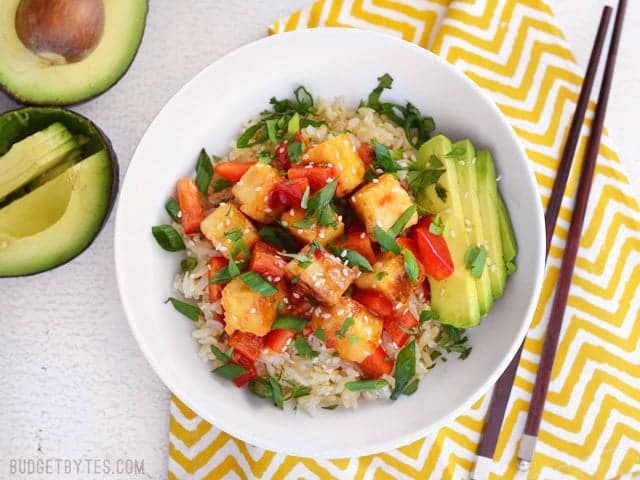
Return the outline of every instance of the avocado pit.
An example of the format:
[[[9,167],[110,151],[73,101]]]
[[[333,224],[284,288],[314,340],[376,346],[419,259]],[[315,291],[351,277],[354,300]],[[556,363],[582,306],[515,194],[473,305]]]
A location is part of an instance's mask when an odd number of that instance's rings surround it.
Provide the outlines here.
[[[44,57],[59,56],[69,63],[78,62],[87,56],[98,44],[103,34],[105,17],[103,0],[21,0],[16,13],[15,24],[17,34],[22,43],[33,52]]]

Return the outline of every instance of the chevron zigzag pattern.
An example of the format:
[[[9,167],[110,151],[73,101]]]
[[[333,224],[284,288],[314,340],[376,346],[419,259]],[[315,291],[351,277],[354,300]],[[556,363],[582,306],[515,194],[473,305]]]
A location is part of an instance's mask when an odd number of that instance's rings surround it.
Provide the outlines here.
[[[640,476],[640,236],[640,208],[606,133],[598,161],[586,225],[569,299],[566,319],[542,425],[537,452],[528,479],[613,479]],[[428,48],[454,64],[490,94],[522,140],[539,185],[541,200],[546,207],[569,122],[578,98],[582,75],[548,4],[542,0],[319,0],[312,6],[272,25],[269,33],[324,26],[343,26],[383,31]],[[261,450],[235,439],[203,421],[174,397],[171,406],[169,479],[267,478],[282,479],[453,479],[468,478],[488,403],[488,396],[477,402],[471,410],[432,436],[388,453],[346,460],[314,461]],[[517,444],[523,429],[572,210],[578,179],[573,169],[554,238],[540,303],[533,319],[497,449],[492,479],[525,478],[516,468]],[[583,155],[595,106],[591,103],[582,133],[579,156]]]

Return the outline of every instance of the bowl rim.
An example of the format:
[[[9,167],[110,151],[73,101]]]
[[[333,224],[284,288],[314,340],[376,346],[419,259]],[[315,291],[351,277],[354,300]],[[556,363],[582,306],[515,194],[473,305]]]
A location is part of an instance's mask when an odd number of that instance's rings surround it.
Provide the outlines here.
[[[125,274],[118,260],[126,246],[119,227],[123,222],[125,208],[118,201],[114,229],[114,258],[119,297],[130,329],[142,353],[156,374],[172,394],[204,420],[213,424],[219,429],[240,440],[263,449],[306,458],[325,459],[351,458],[390,451],[423,438],[430,433],[438,430],[461,414],[488,392],[505,370],[524,341],[535,311],[542,285],[545,268],[544,254],[545,234],[544,216],[541,202],[537,201],[532,207],[532,220],[535,224],[537,252],[532,252],[531,262],[536,262],[535,276],[532,280],[532,288],[525,312],[525,318],[511,344],[508,353],[483,383],[455,408],[438,420],[403,435],[397,435],[385,441],[349,448],[345,455],[333,450],[322,452],[310,451],[299,443],[298,448],[280,447],[265,443],[248,429],[238,431],[223,417],[212,419],[193,402],[189,393],[180,387],[176,376],[167,372],[160,364],[159,357],[155,356],[146,342],[143,330],[132,321],[133,311],[123,287]],[[231,51],[206,66],[182,86],[162,107],[147,126],[134,151],[126,172],[139,155],[139,151],[149,129],[157,120],[192,84],[209,70],[216,68],[231,58],[264,43],[288,41],[294,42],[297,37],[332,35],[375,37],[384,41],[397,43],[401,48],[409,48],[431,59],[467,84],[495,115],[509,133],[510,142],[514,144],[526,166],[526,178],[531,189],[538,193],[538,185],[521,141],[515,133],[512,127],[491,97],[459,69],[428,49],[386,33],[356,28],[332,27],[318,27],[279,33],[261,38]],[[122,184],[121,195],[128,190],[128,175],[125,174]]]

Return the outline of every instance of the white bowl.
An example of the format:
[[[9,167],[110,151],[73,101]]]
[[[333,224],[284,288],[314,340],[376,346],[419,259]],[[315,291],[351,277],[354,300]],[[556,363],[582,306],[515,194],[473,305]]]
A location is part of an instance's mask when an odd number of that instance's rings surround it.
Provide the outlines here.
[[[543,215],[534,179],[519,141],[493,102],[461,72],[427,50],[386,35],[350,29],[314,29],[272,36],[238,49],[204,69],[169,101],[146,131],[129,166],[120,195],[115,232],[115,256],[120,295],[132,332],[151,365],[168,388],[203,418],[232,435],[256,446],[295,455],[330,458],[351,457],[389,450],[421,438],[459,415],[492,386],[523,340],[538,297],[543,271],[544,245]],[[170,295],[179,255],[165,252],[155,243],[150,231],[153,225],[168,222],[163,206],[179,177],[193,175],[198,152],[204,145],[210,153],[225,154],[245,122],[267,107],[270,96],[287,97],[302,83],[315,96],[329,101],[339,96],[354,106],[376,85],[376,78],[387,71],[394,79],[393,89],[384,97],[414,103],[422,112],[434,116],[439,131],[454,139],[470,138],[479,147],[491,149],[503,179],[499,184],[509,208],[520,248],[517,273],[509,278],[506,292],[480,326],[468,332],[473,348],[470,359],[458,360],[452,357],[429,372],[414,395],[395,401],[362,402],[358,409],[321,410],[315,417],[304,413],[285,413],[211,373],[199,357],[196,342],[191,338],[192,323],[163,302]]]

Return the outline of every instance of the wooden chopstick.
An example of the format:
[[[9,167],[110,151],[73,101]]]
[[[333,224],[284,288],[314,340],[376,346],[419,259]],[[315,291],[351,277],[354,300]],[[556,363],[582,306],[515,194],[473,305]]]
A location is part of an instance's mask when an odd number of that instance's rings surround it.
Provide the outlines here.
[[[520,469],[525,471],[529,469],[534,453],[557,348],[579,246],[592,183],[600,147],[602,134],[620,40],[628,0],[620,0],[615,22],[600,93],[576,196],[575,205],[559,276],[558,284],[548,325],[524,432],[518,453]]]
[[[576,150],[595,80],[613,8],[607,6],[603,10],[597,34],[594,43],[579,98],[565,145],[545,216],[546,234],[546,255],[548,255],[559,212],[562,202],[572,163]],[[472,475],[472,479],[486,478],[493,458],[506,409],[524,345],[524,340],[517,352],[508,366],[496,382],[487,414],[482,438],[478,446],[476,467]]]

